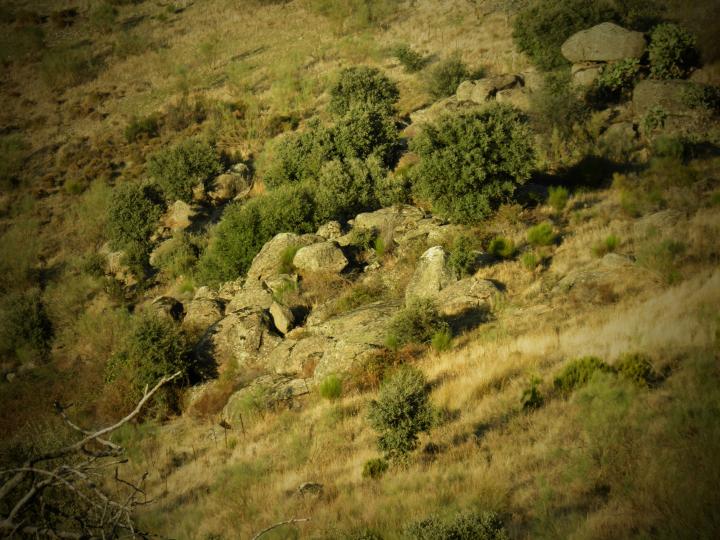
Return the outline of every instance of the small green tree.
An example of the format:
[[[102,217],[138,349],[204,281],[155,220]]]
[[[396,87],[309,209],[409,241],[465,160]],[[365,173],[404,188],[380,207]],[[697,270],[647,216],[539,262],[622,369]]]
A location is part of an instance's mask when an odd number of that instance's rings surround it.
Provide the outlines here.
[[[514,193],[516,187],[525,183],[530,176],[534,161],[534,152],[530,142],[532,138],[523,115],[514,109],[504,105],[495,105],[481,111],[443,117],[437,124],[428,126],[412,141],[412,148],[422,159],[414,170],[415,187],[419,194],[431,202],[436,212],[456,222],[469,223],[478,221],[488,216],[494,207]]]
[[[7,355],[22,359],[34,356],[44,357],[49,353],[53,335],[53,327],[45,309],[40,290],[36,288],[31,288],[25,291],[13,291],[0,298],[0,355]]]
[[[479,78],[480,74],[475,77],[471,73],[467,66],[456,53],[441,61],[432,68],[428,75],[428,90],[434,98],[439,99],[455,94],[459,85],[464,81],[473,78]]]
[[[428,298],[415,298],[410,301],[407,306],[398,312],[390,322],[386,343],[391,348],[396,349],[408,343],[430,343],[436,333],[449,330],[449,326],[441,317],[433,300]]]
[[[189,139],[176,146],[159,152],[151,157],[147,167],[149,175],[159,184],[168,200],[182,200],[186,202],[192,202],[193,188],[199,185],[206,187],[210,179],[222,171],[222,164],[214,147],[206,141],[198,139]]]
[[[655,27],[651,33],[649,51],[651,77],[658,79],[675,79],[688,77],[691,69],[696,66],[699,60],[696,37],[682,27],[672,23],[664,23]]]
[[[386,76],[378,69],[365,66],[344,68],[330,89],[330,102],[328,107],[329,111],[339,116],[344,116],[352,107],[358,106],[376,109],[382,109],[389,113],[393,113],[396,102],[399,98],[399,91],[397,85]]]
[[[353,217],[360,212],[373,209],[378,206],[375,186],[387,173],[377,158],[372,157],[367,160],[351,159],[346,161],[334,160],[325,164],[320,173],[314,194],[317,212],[316,217],[319,223],[332,219],[347,219]]]
[[[157,226],[157,222],[164,210],[164,204],[158,190],[151,184],[127,183],[116,187],[113,191],[111,197],[107,224],[109,237],[115,248],[123,249],[136,245],[146,245],[150,236]]]
[[[418,433],[431,429],[433,413],[429,400],[429,394],[425,377],[422,372],[415,368],[406,366],[401,368],[389,379],[381,385],[378,399],[371,402],[368,417],[370,424],[378,433],[378,447],[387,459],[398,461],[406,458],[418,445]]]

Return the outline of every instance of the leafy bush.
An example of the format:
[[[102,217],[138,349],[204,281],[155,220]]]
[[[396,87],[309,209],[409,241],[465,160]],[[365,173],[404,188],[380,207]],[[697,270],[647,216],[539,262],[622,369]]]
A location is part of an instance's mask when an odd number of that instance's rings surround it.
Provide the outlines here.
[[[192,202],[193,188],[200,184],[205,188],[212,177],[222,172],[222,164],[214,148],[208,142],[197,139],[189,139],[175,146],[159,152],[151,157],[147,167],[149,175],[159,184],[168,200],[182,200],[186,202]]]
[[[141,314],[136,317],[123,349],[111,358],[106,368],[106,382],[111,383],[119,379],[129,380],[135,399],[139,399],[146,385],[152,387],[161,378],[172,374],[178,371],[182,372],[181,381],[187,383],[198,375],[196,362],[189,344],[185,336],[176,324],[167,318],[148,314]],[[165,394],[166,400],[174,396]],[[174,402],[165,402],[169,405],[176,405]]]
[[[353,159],[345,161],[334,160],[327,163],[322,168],[314,194],[316,205],[316,217],[318,224],[333,219],[349,219],[361,212],[376,209],[379,204],[377,200],[375,187],[378,180],[387,173],[378,160],[373,157],[366,160]]]
[[[437,99],[443,98],[455,94],[459,85],[465,80],[481,78],[482,72],[471,73],[467,66],[461,59],[459,55],[455,54],[441,61],[433,67],[428,75],[428,90],[433,97]]]
[[[536,377],[530,377],[527,388],[524,389],[521,396],[521,405],[523,410],[533,410],[542,406],[544,400],[538,386],[542,383],[542,380]]]
[[[554,380],[554,385],[557,390],[564,394],[568,394],[575,389],[580,387],[588,382],[596,371],[607,372],[611,372],[613,369],[597,357],[588,356],[574,360],[567,365]]]
[[[378,109],[391,114],[394,110],[395,104],[399,98],[399,91],[397,85],[376,68],[362,66],[343,69],[330,89],[330,102],[328,106],[329,111],[339,116],[343,116],[353,108],[357,106],[363,108]]]
[[[431,339],[431,344],[434,350],[438,352],[446,351],[450,349],[452,345],[452,333],[449,328],[445,328],[434,333]]]
[[[702,109],[717,114],[720,110],[720,87],[712,85],[698,84],[693,84],[684,90],[682,97],[685,104],[689,107],[695,109]]]
[[[388,460],[402,460],[417,447],[419,433],[430,429],[433,418],[425,376],[418,369],[410,367],[401,367],[394,375],[381,385],[377,400],[371,401],[368,417],[370,424],[378,433],[378,447]]]
[[[402,65],[405,71],[409,73],[413,73],[421,70],[427,63],[427,59],[422,55],[415,51],[409,46],[406,44],[397,44],[392,50],[393,55]]]
[[[691,69],[696,66],[699,60],[696,37],[682,27],[672,23],[665,23],[657,26],[653,29],[650,36],[649,55],[651,77],[658,79],[676,79],[688,77]]]
[[[538,246],[548,246],[554,244],[557,239],[557,235],[552,224],[549,222],[543,222],[528,229],[527,234],[527,240],[531,245]]]
[[[510,240],[503,237],[495,237],[490,242],[488,246],[488,252],[495,257],[503,259],[507,259],[511,258],[515,255],[516,249],[514,243]]]
[[[600,99],[605,102],[615,101],[626,99],[631,95],[634,83],[640,72],[640,62],[638,59],[628,58],[615,63],[607,64],[602,70],[595,83],[596,91]]]
[[[659,379],[658,375],[655,371],[652,364],[647,356],[641,353],[628,353],[621,356],[614,366],[619,374],[641,387],[646,387],[651,385]]]
[[[383,165],[391,165],[398,145],[398,133],[394,121],[390,115],[382,109],[377,108],[353,106],[337,123],[333,130],[333,137],[336,154],[348,159],[365,159],[371,156],[376,156]]]
[[[652,140],[652,152],[654,156],[662,158],[668,158],[680,161],[684,160],[688,154],[688,145],[685,139],[681,137],[669,135],[660,135]]]
[[[410,300],[407,306],[399,311],[390,322],[386,342],[389,347],[395,349],[409,343],[429,343],[437,332],[450,330],[447,323],[442,320],[432,299],[422,298]]]
[[[652,132],[663,128],[668,117],[668,113],[662,108],[658,106],[654,106],[648,110],[642,120],[642,126],[645,133],[652,133]]]
[[[602,241],[598,243],[593,246],[593,252],[597,257],[601,257],[608,253],[612,253],[616,250],[620,243],[620,239],[616,235],[610,234]]]
[[[127,183],[116,187],[112,192],[107,223],[109,237],[114,246],[119,249],[125,249],[135,244],[147,245],[149,237],[155,229],[158,221],[164,210],[164,206],[159,193],[154,186],[147,184]]]
[[[572,35],[580,30],[584,30],[602,22],[617,18],[617,13],[605,2],[589,2],[585,0],[532,0],[527,6],[519,11],[513,23],[513,37],[518,48],[528,56],[536,66],[543,70],[548,71],[567,65],[567,61],[560,52],[561,45]]]
[[[534,120],[540,130],[549,133],[555,130],[564,138],[570,137],[573,133],[573,126],[581,124],[588,119],[590,111],[587,105],[572,87],[569,72],[564,71],[546,73],[543,84],[539,90],[531,94],[530,101]]]
[[[523,253],[521,257],[521,263],[527,270],[534,271],[542,261],[540,257],[535,253],[531,251]]]
[[[389,463],[385,459],[379,458],[374,458],[365,462],[363,466],[362,476],[365,478],[378,479],[382,477],[389,467]]]
[[[565,187],[561,186],[553,187],[552,185],[549,189],[548,204],[558,213],[562,212],[566,206],[568,201],[569,196],[569,192]]]
[[[329,375],[321,381],[319,388],[319,393],[324,399],[335,400],[339,398],[342,394],[342,380],[336,375]]]
[[[457,237],[454,241],[448,257],[447,265],[453,271],[455,275],[461,278],[471,274],[474,270],[477,257],[472,247],[472,240],[466,236],[462,235]]]
[[[141,138],[153,138],[159,136],[159,123],[157,115],[150,115],[145,117],[141,117],[133,116],[131,120],[126,128],[124,133],[125,137],[128,142],[135,142]]]
[[[493,512],[483,512],[471,511],[469,512],[459,513],[449,519],[443,519],[439,516],[435,515],[413,523],[405,528],[405,536],[413,540],[508,540],[509,536],[499,516]]]
[[[486,218],[495,206],[514,193],[515,188],[529,178],[533,166],[534,154],[530,141],[531,137],[523,116],[511,107],[496,105],[481,111],[443,117],[437,124],[424,127],[423,131],[412,141],[412,148],[422,159],[414,170],[415,186],[421,195],[430,200],[436,212],[457,222],[467,223]]]
[[[43,358],[49,353],[53,334],[52,324],[46,312],[39,288],[32,288],[25,291],[14,291],[2,297],[0,302],[0,354],[13,356],[23,359],[30,355],[31,357],[37,355]]]

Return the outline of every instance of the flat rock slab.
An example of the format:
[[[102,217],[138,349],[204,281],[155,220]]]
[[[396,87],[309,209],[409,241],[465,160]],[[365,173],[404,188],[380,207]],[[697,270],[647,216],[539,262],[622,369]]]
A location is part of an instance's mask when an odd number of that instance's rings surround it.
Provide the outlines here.
[[[572,63],[591,62],[607,62],[631,58],[641,58],[646,49],[646,43],[644,35],[640,32],[630,31],[610,22],[606,22],[576,33],[566,40],[561,47],[561,54]]]

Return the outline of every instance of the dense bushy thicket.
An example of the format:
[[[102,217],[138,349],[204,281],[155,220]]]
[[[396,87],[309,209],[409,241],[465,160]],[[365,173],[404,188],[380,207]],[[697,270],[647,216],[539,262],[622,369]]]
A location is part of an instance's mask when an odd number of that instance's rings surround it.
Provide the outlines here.
[[[691,69],[699,63],[699,56],[696,37],[685,29],[675,24],[665,23],[655,27],[650,36],[649,56],[651,77],[658,79],[676,79],[688,77]]]
[[[433,419],[433,411],[429,401],[429,393],[425,376],[418,369],[406,366],[401,368],[381,386],[377,400],[371,402],[368,417],[370,424],[378,433],[378,447],[388,460],[401,460],[417,447],[419,433],[430,429]]]
[[[521,185],[529,178],[533,167],[534,155],[530,133],[523,115],[509,106],[495,105],[484,110],[443,117],[436,125],[429,125],[412,141],[412,149],[422,158],[415,170],[415,187],[419,195],[432,203],[435,212],[455,222],[466,223],[476,222],[488,216],[496,205],[513,194],[517,186]]]
[[[157,226],[157,222],[164,210],[164,205],[161,195],[153,185],[147,184],[127,183],[118,186],[112,191],[107,223],[109,237],[114,247],[118,249],[126,249],[136,246],[147,246],[150,236]]]
[[[344,115],[354,107],[358,106],[369,109],[380,109],[391,114],[399,97],[399,91],[397,85],[376,68],[364,66],[343,69],[330,89],[330,102],[328,108],[330,112],[339,116]]]
[[[462,60],[459,55],[454,54],[436,64],[430,71],[428,75],[428,91],[434,98],[439,99],[455,94],[460,83],[466,80],[482,78],[482,70],[472,73],[467,66]]]
[[[193,195],[193,188],[200,185],[205,188],[211,179],[222,171],[222,163],[213,146],[206,141],[198,139],[189,139],[175,146],[161,151],[150,158],[147,168],[149,174],[158,184],[162,189],[167,199],[171,201],[180,200],[191,203]]]
[[[558,375],[554,380],[554,385],[557,390],[564,394],[568,394],[574,390],[586,384],[592,377],[594,373],[598,371],[605,372],[611,372],[612,368],[600,359],[592,356],[589,356],[576,359],[569,363]]]
[[[405,529],[405,536],[413,540],[507,540],[509,537],[499,516],[493,512],[471,512],[460,513],[448,519],[444,519],[439,516],[431,516],[411,524]]]
[[[0,355],[7,358],[31,359],[35,357],[44,357],[49,352],[53,334],[52,324],[46,312],[39,289],[33,288],[24,291],[15,291],[3,296],[0,300]]]
[[[410,343],[424,344],[430,342],[435,334],[442,332],[449,332],[449,326],[441,317],[435,304],[430,298],[417,298],[411,300],[406,307],[400,310],[390,322],[386,342],[389,347],[397,348]]]

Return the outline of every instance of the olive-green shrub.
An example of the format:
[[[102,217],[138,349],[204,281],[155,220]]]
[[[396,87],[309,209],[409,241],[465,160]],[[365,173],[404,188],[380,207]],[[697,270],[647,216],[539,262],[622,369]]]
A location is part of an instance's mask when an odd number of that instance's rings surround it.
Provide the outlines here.
[[[389,464],[386,459],[381,458],[372,458],[365,462],[363,466],[362,474],[363,478],[380,479],[385,473],[389,469]]]
[[[617,371],[619,375],[628,379],[638,386],[643,387],[648,387],[658,381],[659,377],[653,366],[648,356],[641,353],[626,353],[621,356],[613,366]]]
[[[514,243],[512,240],[502,237],[494,237],[490,242],[488,246],[488,252],[495,257],[503,259],[508,259],[513,257],[517,251]]]
[[[379,204],[376,194],[376,187],[387,174],[380,161],[373,156],[366,160],[350,159],[346,161],[336,160],[327,162],[321,170],[314,192],[316,207],[316,221],[320,223],[333,219],[348,219],[363,211],[371,210],[377,208]]]
[[[454,272],[457,277],[462,278],[472,273],[475,268],[477,257],[473,247],[471,239],[466,236],[462,235],[457,237],[454,241],[448,257],[447,266]]]
[[[449,330],[449,326],[441,317],[434,302],[427,298],[416,298],[410,300],[407,305],[396,314],[390,322],[386,341],[386,345],[392,349],[396,349],[408,343],[429,343],[437,332]]]
[[[613,372],[612,368],[600,359],[592,356],[588,356],[574,360],[567,365],[554,380],[554,387],[563,394],[568,394],[574,390],[586,384],[592,377],[596,371],[607,372]]]
[[[370,424],[378,433],[378,447],[388,460],[402,460],[417,447],[419,433],[430,429],[433,421],[433,411],[429,401],[429,392],[424,374],[416,368],[404,366],[381,385],[378,398],[370,403],[368,418]]]
[[[509,536],[499,516],[493,512],[485,512],[470,511],[459,513],[449,518],[443,518],[436,514],[410,524],[404,529],[405,537],[412,540],[508,540]]]
[[[439,62],[429,71],[427,79],[428,91],[434,98],[439,99],[455,94],[460,83],[466,80],[477,79],[482,78],[484,73],[482,69],[471,73],[468,67],[457,54],[454,54]]]
[[[595,83],[596,98],[604,102],[612,102],[626,99],[631,96],[635,81],[640,74],[641,66],[640,60],[633,58],[629,58],[616,62],[605,65],[602,70]]]
[[[164,210],[164,204],[161,196],[157,189],[151,184],[127,183],[118,186],[112,191],[107,221],[108,236],[115,248],[120,249],[127,249],[132,246],[137,245],[146,246],[150,236],[157,226],[157,222]]]
[[[322,398],[333,401],[339,398],[342,394],[342,380],[336,375],[332,374],[325,377],[321,382],[319,386],[319,392]]]
[[[12,357],[20,359],[31,358],[36,356],[42,359],[49,353],[53,335],[53,327],[45,309],[40,290],[36,287],[23,291],[13,291],[0,297],[0,355],[4,357]]]
[[[193,188],[199,185],[206,187],[211,178],[223,171],[222,163],[214,147],[206,141],[199,139],[189,139],[173,147],[160,151],[151,157],[147,166],[148,173],[158,184],[162,189],[167,199],[171,201],[180,200],[191,203],[193,195]]]
[[[673,23],[663,23],[653,29],[650,36],[649,55],[651,77],[658,79],[675,79],[688,77],[691,69],[696,66],[699,60],[696,37],[685,29]]]
[[[573,126],[583,123],[589,118],[590,110],[585,102],[571,86],[570,73],[564,70],[545,73],[542,86],[530,96],[531,115],[534,123],[539,131],[549,134],[556,130],[564,139],[573,135]]]
[[[414,50],[408,44],[399,44],[392,48],[392,54],[402,65],[405,71],[409,73],[413,73],[421,70],[427,63],[427,58]]]
[[[534,155],[530,133],[524,116],[513,108],[503,105],[494,105],[484,110],[442,117],[436,124],[426,126],[412,142],[412,149],[422,158],[414,170],[415,187],[419,195],[432,203],[435,212],[455,222],[466,223],[476,222],[488,216],[499,203],[512,196],[517,186],[522,185],[530,176],[533,167]]]
[[[551,223],[549,222],[543,222],[528,229],[527,234],[527,239],[528,243],[534,246],[549,246],[556,242],[557,238],[557,235]]]
[[[339,73],[338,77],[330,89],[330,102],[328,106],[328,111],[342,117],[354,106],[358,106],[375,109],[381,109],[389,113],[393,113],[395,105],[399,98],[398,86],[378,69],[365,66],[359,66],[344,69]]]

